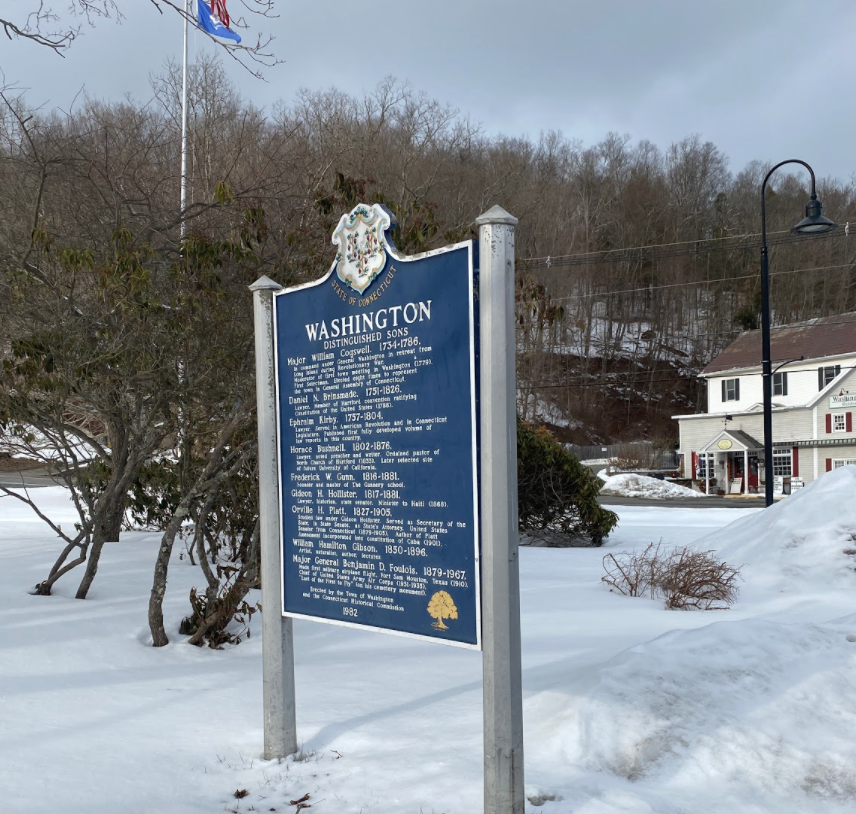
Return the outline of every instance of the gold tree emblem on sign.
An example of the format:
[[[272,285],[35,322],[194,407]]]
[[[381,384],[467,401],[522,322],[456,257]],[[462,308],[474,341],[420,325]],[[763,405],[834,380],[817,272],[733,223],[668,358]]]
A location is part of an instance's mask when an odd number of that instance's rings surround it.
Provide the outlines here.
[[[435,629],[442,630],[449,630],[448,626],[444,624],[443,619],[450,619],[456,620],[458,617],[458,611],[449,593],[441,590],[437,592],[432,596],[427,609],[428,614],[437,620],[432,625]]]

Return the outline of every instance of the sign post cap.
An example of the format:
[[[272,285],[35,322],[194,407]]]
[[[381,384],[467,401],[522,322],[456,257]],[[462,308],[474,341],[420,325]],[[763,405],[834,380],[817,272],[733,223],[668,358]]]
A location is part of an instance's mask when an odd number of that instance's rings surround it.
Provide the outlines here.
[[[475,223],[478,226],[493,224],[505,224],[513,226],[517,225],[518,219],[510,214],[498,205],[494,205],[492,208],[476,218]]]
[[[253,291],[262,290],[281,290],[282,286],[264,275],[249,286],[249,290]]]

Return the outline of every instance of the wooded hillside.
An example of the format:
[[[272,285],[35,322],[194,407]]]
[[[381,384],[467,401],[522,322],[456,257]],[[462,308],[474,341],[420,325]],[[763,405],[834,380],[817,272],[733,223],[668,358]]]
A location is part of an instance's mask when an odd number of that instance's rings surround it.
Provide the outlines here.
[[[580,443],[675,437],[671,414],[700,408],[699,370],[742,329],[756,326],[759,308],[760,185],[768,165],[759,161],[734,171],[716,146],[692,134],[663,149],[643,140],[611,133],[593,146],[552,131],[536,139],[487,135],[463,114],[390,79],[362,99],[332,91],[305,91],[295,100],[264,112],[236,95],[218,62],[197,63],[191,74],[188,230],[195,240],[252,247],[253,260],[234,283],[234,319],[251,330],[249,295],[240,300],[246,276],[264,272],[285,286],[326,273],[334,255],[329,236],[338,217],[358,201],[385,203],[399,219],[398,247],[411,253],[470,236],[473,219],[496,203],[518,217],[519,374],[521,413],[562,428],[560,437]],[[23,326],[21,309],[10,294],[21,274],[49,285],[48,265],[68,268],[68,251],[86,251],[95,261],[115,255],[118,232],[126,250],[144,250],[146,267],[167,269],[179,260],[180,72],[175,66],[152,81],[152,98],[144,103],[82,101],[69,113],[33,111],[15,91],[5,89],[0,112],[0,172],[4,193],[0,208],[0,327],[4,349]],[[786,230],[801,217],[808,195],[808,176],[780,171],[773,179],[767,200],[775,324],[856,310],[855,252],[843,224],[856,219],[854,182],[822,178],[818,191],[826,212],[841,227],[819,238],[795,238]],[[823,174],[822,146],[817,155],[802,156]]]

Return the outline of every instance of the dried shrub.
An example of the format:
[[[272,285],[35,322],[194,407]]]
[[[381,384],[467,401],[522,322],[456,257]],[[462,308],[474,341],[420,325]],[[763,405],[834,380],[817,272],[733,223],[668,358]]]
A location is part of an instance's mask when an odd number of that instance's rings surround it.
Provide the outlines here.
[[[714,551],[697,551],[688,547],[664,549],[661,542],[649,544],[643,551],[606,555],[603,560],[605,574],[601,579],[609,588],[627,596],[639,596],[647,594],[652,598],[662,596],[667,609],[721,610],[730,608],[736,600],[738,591],[737,582],[740,576],[739,570],[717,559]]]
[[[655,595],[655,587],[658,583],[658,579],[654,571],[662,562],[659,557],[660,544],[651,543],[642,553],[627,552],[616,555],[608,554],[603,559],[603,566],[606,573],[602,578],[602,582],[606,583],[611,590],[615,590],[624,595],[634,597],[649,593],[652,599]]]
[[[625,472],[630,472],[639,470],[645,468],[643,462],[639,457],[623,456],[617,456],[610,459],[608,463],[610,471]]]
[[[736,600],[738,589],[736,584],[739,577],[739,569],[717,560],[713,551],[697,551],[685,548],[676,550],[670,555],[661,586],[667,609],[682,609],[721,610],[730,608]]]

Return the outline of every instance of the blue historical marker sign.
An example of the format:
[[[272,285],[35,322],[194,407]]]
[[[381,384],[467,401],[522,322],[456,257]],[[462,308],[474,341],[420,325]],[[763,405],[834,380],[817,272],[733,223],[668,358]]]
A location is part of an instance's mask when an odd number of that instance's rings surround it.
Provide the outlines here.
[[[341,219],[332,239],[339,251],[329,274],[319,282],[280,291],[274,301],[279,426],[283,612],[288,615],[409,635],[466,647],[480,649],[480,613],[473,286],[473,246],[471,241],[413,257],[399,255],[386,237],[392,218],[382,206],[359,206]]]

